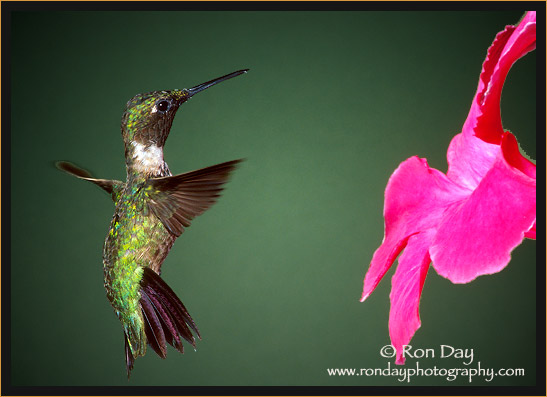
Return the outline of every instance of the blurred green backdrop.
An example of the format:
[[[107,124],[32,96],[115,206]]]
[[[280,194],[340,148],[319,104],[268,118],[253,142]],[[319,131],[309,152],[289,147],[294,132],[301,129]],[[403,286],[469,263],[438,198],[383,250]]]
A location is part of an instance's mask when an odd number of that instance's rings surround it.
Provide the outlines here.
[[[16,12],[12,21],[12,191],[12,347],[11,368],[13,385],[402,385],[395,377],[329,377],[326,368],[386,368],[394,360],[381,357],[380,348],[390,342],[387,329],[391,270],[366,303],[359,303],[363,277],[383,234],[383,192],[389,176],[400,162],[413,155],[427,158],[431,166],[446,171],[446,148],[466,118],[488,47],[504,25],[517,23],[524,11],[498,12]],[[71,160],[103,178],[125,179],[120,120],[126,101],[136,94],[153,90],[189,87],[241,68],[251,68],[250,72],[199,94],[178,111],[164,155],[174,174],[242,157],[248,160],[237,170],[218,204],[196,220],[175,245],[163,266],[163,277],[179,295],[197,323],[204,339],[182,356],[170,347],[166,361],[151,352],[137,361],[129,384],[125,372],[122,330],[106,298],[102,278],[102,246],[114,208],[108,196],[97,188],[55,170],[54,160]],[[438,349],[441,344],[474,350],[474,368],[525,368],[525,376],[483,379],[415,377],[410,385],[534,385],[536,350],[536,244],[528,239],[514,251],[509,266],[497,275],[482,277],[468,285],[454,285],[430,269],[421,301],[422,326],[412,340],[413,347]],[[536,159],[535,52],[518,61],[507,78],[502,104],[504,127],[513,131],[528,154]],[[462,368],[462,359],[424,359],[408,361],[406,366]]]

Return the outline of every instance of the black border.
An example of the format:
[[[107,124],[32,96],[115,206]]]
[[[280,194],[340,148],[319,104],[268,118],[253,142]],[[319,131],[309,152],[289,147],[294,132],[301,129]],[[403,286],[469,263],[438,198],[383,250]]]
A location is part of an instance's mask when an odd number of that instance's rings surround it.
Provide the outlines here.
[[[520,10],[524,9],[540,11],[545,10],[545,1],[501,1],[497,2],[483,1],[374,1],[367,2],[357,1],[219,1],[140,1],[136,2],[114,1],[10,1],[2,3],[2,12],[25,11],[143,11],[324,11],[371,11],[375,10],[382,11],[489,11]]]
[[[2,134],[1,138],[2,170],[2,229],[1,306],[2,323],[1,358],[2,367],[0,395],[24,395],[132,395],[136,396],[153,395],[268,395],[413,395],[532,395],[543,396],[547,395],[545,354],[546,350],[546,300],[540,295],[537,304],[537,317],[538,331],[536,367],[538,375],[536,386],[430,386],[262,386],[103,386],[12,386],[11,381],[11,296],[10,292],[11,268],[11,196],[10,192],[11,154],[11,65],[10,61],[11,47],[11,12],[18,11],[170,11],[180,10],[209,11],[356,11],[363,10],[430,11],[537,10],[537,26],[543,27],[537,37],[537,69],[536,74],[537,88],[537,132],[546,131],[545,116],[546,101],[545,94],[546,49],[545,36],[545,21],[546,3],[541,1],[479,2],[468,1],[460,2],[347,2],[292,2],[288,1],[242,2],[207,1],[203,2],[91,2],[87,1],[77,2],[35,2],[3,1],[1,5],[2,103]],[[540,206],[537,229],[537,244],[543,246],[538,251],[536,287],[538,291],[545,293],[546,273],[546,254],[545,206]],[[546,136],[540,133],[535,139],[542,157],[538,155],[537,165],[539,192],[538,197],[541,204],[546,204],[546,189],[545,158]]]

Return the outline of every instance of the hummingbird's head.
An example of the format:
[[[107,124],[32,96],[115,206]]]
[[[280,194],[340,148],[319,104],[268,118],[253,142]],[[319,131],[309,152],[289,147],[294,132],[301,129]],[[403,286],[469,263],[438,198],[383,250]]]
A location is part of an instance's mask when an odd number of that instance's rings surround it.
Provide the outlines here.
[[[188,89],[165,91],[156,91],[134,96],[127,104],[122,119],[122,136],[124,141],[127,166],[140,172],[153,173],[157,172],[165,166],[163,159],[163,148],[170,131],[175,115],[180,106],[194,95],[218,83],[247,72],[248,69],[243,69],[209,81]]]
[[[231,78],[246,73],[248,69],[243,69],[198,85],[192,88],[188,89],[165,91],[156,91],[143,94],[138,94],[128,101],[122,118],[122,134],[127,151],[128,146],[135,143],[146,146],[154,146],[158,148],[163,148],[176,113],[180,106],[194,95],[214,85]]]
[[[143,94],[138,94],[128,101],[122,117],[122,134],[126,148],[131,144],[136,143],[147,146],[154,146],[163,148],[176,113],[180,105],[190,98],[186,90],[174,90],[172,91],[156,91]]]

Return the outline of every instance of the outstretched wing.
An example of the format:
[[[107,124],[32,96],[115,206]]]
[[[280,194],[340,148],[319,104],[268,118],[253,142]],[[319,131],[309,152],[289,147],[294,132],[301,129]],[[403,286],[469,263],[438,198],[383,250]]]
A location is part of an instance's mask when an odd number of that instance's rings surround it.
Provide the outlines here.
[[[145,190],[149,199],[147,204],[150,210],[174,236],[180,236],[186,227],[190,225],[192,219],[204,212],[216,202],[231,173],[242,160],[239,159],[178,175],[151,179],[146,183]]]
[[[119,196],[125,185],[125,183],[120,181],[114,180],[99,179],[93,178],[91,173],[88,171],[79,167],[72,163],[64,161],[59,161],[55,163],[57,168],[69,174],[79,178],[85,180],[89,181],[97,185],[103,189],[111,195],[114,202],[117,202]]]

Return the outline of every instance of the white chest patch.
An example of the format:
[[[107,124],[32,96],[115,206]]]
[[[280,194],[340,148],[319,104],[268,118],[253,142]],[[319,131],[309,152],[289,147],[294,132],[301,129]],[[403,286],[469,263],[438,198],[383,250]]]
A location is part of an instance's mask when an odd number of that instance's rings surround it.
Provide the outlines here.
[[[136,166],[145,170],[152,170],[161,168],[164,163],[163,156],[163,149],[153,145],[146,147],[146,146],[134,141],[131,145],[134,147],[133,158]]]

